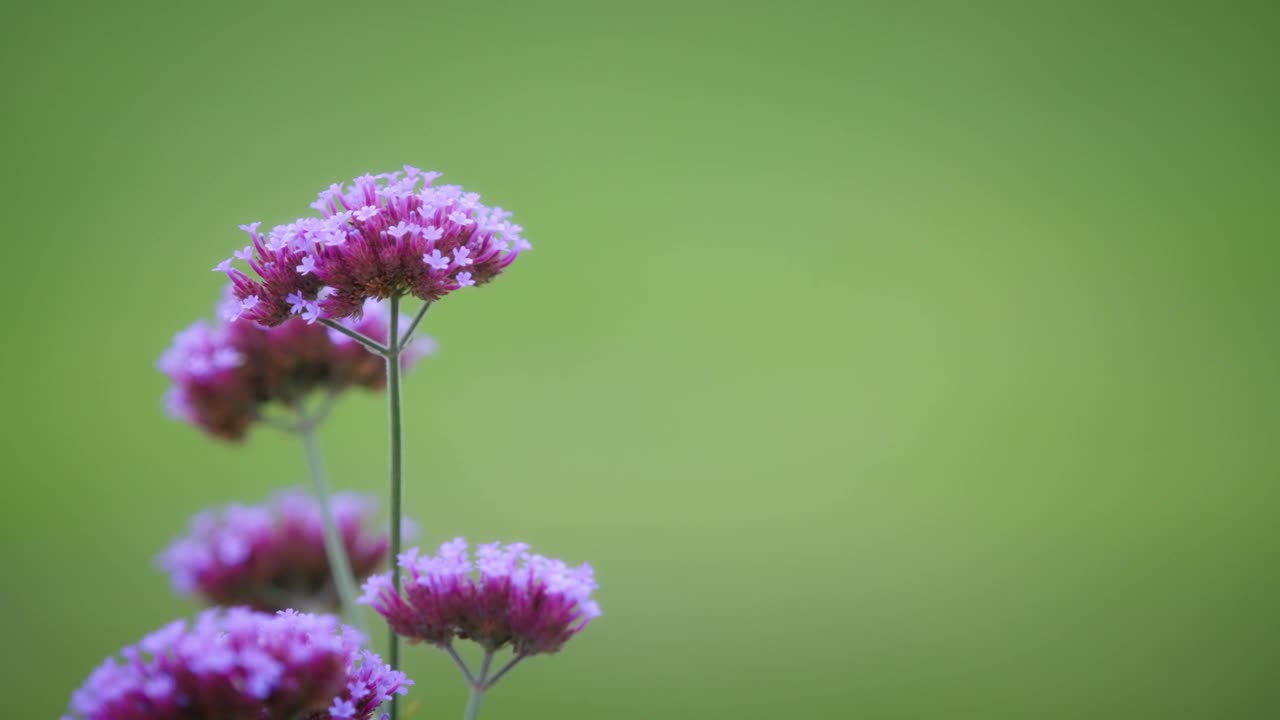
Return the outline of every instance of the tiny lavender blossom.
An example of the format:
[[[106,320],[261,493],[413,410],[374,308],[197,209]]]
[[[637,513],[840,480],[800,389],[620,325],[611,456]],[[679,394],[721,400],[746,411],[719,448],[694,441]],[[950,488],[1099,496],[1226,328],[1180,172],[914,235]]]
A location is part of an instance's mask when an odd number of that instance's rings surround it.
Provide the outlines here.
[[[176,621],[120,652],[122,660],[112,657],[94,671],[71,699],[69,720],[186,720],[197,718],[340,720],[367,720],[392,696],[406,693],[412,681],[383,663],[377,655],[361,649],[363,639],[358,632],[341,626],[335,618],[286,612],[270,615],[239,609],[206,611],[192,623]]]
[[[311,323],[320,318],[337,319],[360,316],[367,300],[413,296],[430,303],[460,288],[488,283],[531,246],[521,235],[522,228],[510,222],[510,212],[481,204],[478,195],[455,185],[433,186],[440,174],[406,166],[404,172],[360,176],[350,187],[334,183],[312,205],[323,217],[304,217],[261,234],[258,223],[242,226],[252,240],[253,255],[241,250],[214,269],[227,273],[234,286],[236,316],[274,327],[299,314]],[[237,260],[244,260],[255,278],[232,265]]]
[[[372,576],[365,585],[363,600],[384,617],[395,632],[412,642],[425,642],[448,649],[454,638],[472,639],[490,653],[510,643],[517,657],[556,652],[601,612],[591,593],[597,588],[590,565],[569,568],[563,561],[529,553],[526,544],[502,545],[498,543],[477,546],[474,559],[469,555],[466,542],[461,537],[441,546],[436,556],[420,556],[416,547],[398,557],[405,574],[401,589],[393,586],[390,573]]]
[[[226,606],[241,605],[266,611],[294,608],[315,611],[338,611],[339,598],[325,548],[323,515],[318,501],[302,491],[287,491],[277,494],[268,504],[256,506],[232,505],[199,513],[191,520],[189,533],[175,541],[159,558],[159,565],[171,575],[174,588],[183,594],[197,594],[210,604]],[[389,541],[385,532],[372,532],[366,524],[376,507],[372,498],[338,493],[329,500],[335,523],[355,578],[365,578],[386,559]]]
[[[300,320],[269,328],[250,322],[231,322],[227,319],[246,311],[244,302],[230,297],[219,306],[221,322],[199,321],[176,335],[173,345],[161,356],[158,366],[173,381],[165,401],[171,414],[226,440],[242,440],[250,427],[261,418],[264,407],[272,403],[295,405],[317,388],[335,394],[353,385],[377,391],[387,384],[384,360],[369,353],[353,339],[331,328],[307,324]],[[365,302],[360,318],[343,322],[344,326],[380,341],[387,339],[388,311],[383,303]],[[401,363],[406,369],[423,356],[435,352],[435,342],[425,335],[404,349]],[[304,313],[309,302],[296,295],[292,299]]]

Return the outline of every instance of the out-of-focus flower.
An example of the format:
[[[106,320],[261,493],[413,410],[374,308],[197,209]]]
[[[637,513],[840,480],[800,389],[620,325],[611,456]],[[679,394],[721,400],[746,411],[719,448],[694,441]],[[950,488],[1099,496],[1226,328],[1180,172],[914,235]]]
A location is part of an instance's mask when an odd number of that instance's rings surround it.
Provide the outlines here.
[[[571,568],[562,561],[528,553],[529,547],[523,543],[479,545],[472,558],[466,542],[460,538],[442,545],[435,556],[420,556],[416,547],[401,555],[398,562],[404,570],[401,589],[393,587],[391,573],[374,575],[365,583],[363,601],[385,617],[391,628],[404,638],[448,648],[454,638],[472,639],[491,652],[509,644],[519,657],[555,652],[600,613],[599,605],[590,597],[597,587],[589,564]]]
[[[232,505],[205,511],[191,519],[189,531],[160,555],[158,562],[171,576],[173,587],[181,593],[198,595],[211,605],[229,606],[241,605],[264,611],[299,609],[314,611],[338,611],[339,601],[325,549],[323,518],[319,504],[311,495],[295,489],[276,494],[268,504],[254,506]],[[331,510],[356,580],[366,577],[386,559],[389,542],[386,532],[369,530],[368,523],[377,506],[370,497],[338,493],[331,498]]]
[[[340,626],[336,618],[287,612],[270,615],[239,609],[206,611],[192,623],[177,621],[157,631],[99,666],[73,695],[67,720],[187,720],[198,718],[345,720],[367,720],[394,694],[405,694],[412,681],[383,663],[377,655],[361,649],[363,638],[353,629]]]
[[[336,393],[353,386],[376,390],[386,386],[385,360],[366,351],[358,342],[333,329],[296,320],[268,328],[249,321],[230,322],[245,305],[229,295],[219,307],[219,322],[199,321],[176,335],[172,346],[162,355],[157,366],[173,381],[165,400],[169,413],[226,440],[241,440],[268,404],[295,405],[316,389]],[[387,341],[389,313],[385,304],[370,300],[363,305],[361,315],[342,324],[381,343]],[[435,341],[422,335],[401,352],[402,366],[406,369],[422,357],[435,352]],[[402,327],[410,321],[402,314]],[[295,297],[300,306],[307,302]]]
[[[349,186],[333,184],[312,205],[323,217],[304,217],[261,234],[258,223],[241,226],[253,243],[214,268],[227,274],[233,284],[236,302],[230,314],[272,327],[300,315],[310,323],[321,317],[337,319],[359,316],[368,300],[412,295],[428,303],[464,287],[486,284],[531,246],[521,235],[522,228],[510,222],[510,212],[480,204],[480,196],[455,185],[432,185],[440,174],[406,166],[404,172],[360,176]],[[238,259],[248,264],[249,274],[233,266]]]

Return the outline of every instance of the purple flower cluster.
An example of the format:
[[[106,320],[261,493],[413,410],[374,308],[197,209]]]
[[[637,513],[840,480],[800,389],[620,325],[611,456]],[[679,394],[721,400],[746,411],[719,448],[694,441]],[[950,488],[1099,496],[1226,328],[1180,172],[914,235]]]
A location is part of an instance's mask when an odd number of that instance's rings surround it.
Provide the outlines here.
[[[200,513],[191,520],[188,534],[175,541],[159,558],[160,566],[171,574],[173,586],[181,593],[197,594],[210,604],[226,606],[242,605],[266,612],[291,608],[334,612],[340,606],[325,548],[323,518],[319,503],[309,494],[296,490],[277,493],[268,504],[257,506],[232,505]],[[329,499],[333,516],[356,579],[366,577],[386,559],[389,543],[386,533],[369,530],[366,524],[376,507],[372,499],[357,495],[337,494]]]
[[[398,719],[397,699],[414,683],[362,646],[365,637],[329,614],[311,615],[302,612],[354,611],[356,581],[368,577],[360,603],[371,605],[390,625],[389,658],[398,665],[400,637],[441,647],[449,653],[472,688],[466,717],[475,718],[483,695],[528,656],[556,652],[600,614],[593,569],[530,553],[529,545],[492,543],[471,549],[461,537],[443,544],[435,555],[420,555],[416,548],[400,554],[403,440],[400,371],[435,348],[430,337],[408,342],[430,305],[455,290],[488,283],[531,247],[507,211],[480,203],[480,196],[455,185],[435,185],[440,174],[406,166],[403,171],[361,176],[348,185],[334,184],[311,205],[319,214],[260,232],[261,222],[242,226],[251,243],[214,268],[231,279],[214,322],[197,322],[178,334],[157,365],[172,380],[166,402],[170,413],[222,439],[238,441],[259,421],[300,434],[306,449],[316,495],[291,489],[256,507],[235,504],[202,512],[157,560],[177,589],[219,607],[160,629],[99,666],[73,695],[66,720],[368,720],[389,703],[386,720]],[[347,494],[329,495],[314,432],[339,394],[350,387],[389,388],[391,534],[370,529],[371,499]],[[458,639],[473,640],[485,650],[479,672],[473,672],[452,645]],[[423,301],[415,318],[391,314],[408,295]],[[393,572],[370,576],[391,554],[397,554]],[[513,657],[496,671],[492,660],[505,647]]]
[[[219,307],[220,322],[199,321],[176,335],[172,346],[161,356],[158,366],[172,381],[165,401],[171,415],[191,423],[216,436],[233,441],[242,439],[267,404],[295,405],[313,391],[322,388],[333,394],[354,386],[377,390],[386,384],[385,362],[348,336],[335,330],[297,320],[269,328],[250,322],[231,322],[239,305],[228,289],[228,297]],[[343,322],[347,327],[383,343],[387,340],[389,314],[385,304],[370,300],[363,305],[360,318]],[[402,351],[402,365],[406,368],[435,349],[434,341],[424,335]]]
[[[335,618],[287,612],[270,615],[239,609],[206,611],[190,624],[183,620],[172,623],[122,651],[121,659],[110,658],[93,672],[71,699],[69,720],[188,720],[195,718],[250,720],[297,719],[366,720],[394,694],[405,694],[412,682],[370,652],[361,650],[363,639],[356,631],[341,626]]]
[[[412,295],[424,301],[434,301],[460,288],[487,283],[531,246],[520,234],[523,228],[510,222],[508,211],[480,204],[479,196],[455,185],[432,185],[440,174],[406,166],[403,172],[360,176],[350,187],[334,183],[312,205],[323,217],[304,217],[261,234],[258,223],[243,226],[252,243],[214,268],[227,273],[235,288],[236,315],[271,327],[298,315],[311,323],[322,317],[336,319],[359,316],[366,300]],[[236,260],[245,261],[257,280],[232,265]]]
[[[572,569],[562,561],[528,553],[529,547],[523,543],[479,545],[472,559],[466,542],[460,538],[443,544],[435,556],[420,556],[416,547],[399,556],[399,565],[407,571],[400,589],[393,586],[390,573],[372,576],[365,584],[363,602],[370,605],[385,618],[395,632],[411,641],[421,641],[447,648],[454,638],[472,639],[491,651],[510,643],[518,656],[556,652],[601,611],[590,596],[596,587],[591,566],[585,564]]]

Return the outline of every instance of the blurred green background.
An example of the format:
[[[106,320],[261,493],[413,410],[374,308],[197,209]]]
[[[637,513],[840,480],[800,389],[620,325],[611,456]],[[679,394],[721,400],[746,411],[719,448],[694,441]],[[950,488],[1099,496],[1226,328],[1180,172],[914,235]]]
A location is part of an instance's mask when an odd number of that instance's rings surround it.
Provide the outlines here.
[[[434,169],[516,213],[536,248],[490,287],[443,301],[426,322],[443,351],[407,379],[408,505],[430,545],[451,537],[525,539],[541,551],[597,566],[605,615],[560,655],[528,663],[489,697],[483,718],[1094,718],[1260,718],[1280,715],[1277,529],[1280,465],[1280,169],[1280,15],[1270,3],[682,3],[36,3],[9,7],[0,34],[8,286],[3,383],[3,465],[0,689],[12,718],[54,717],[99,659],[195,605],[173,596],[152,559],[198,509],[304,482],[301,450],[287,438],[261,430],[243,447],[225,447],[164,416],[155,359],[177,329],[209,313],[222,281],[208,269],[244,242],[238,223],[291,221],[331,182],[411,164]],[[357,395],[342,402],[323,435],[331,473],[342,487],[385,493],[383,398]],[[465,690],[442,655],[408,651],[416,718],[460,717]]]

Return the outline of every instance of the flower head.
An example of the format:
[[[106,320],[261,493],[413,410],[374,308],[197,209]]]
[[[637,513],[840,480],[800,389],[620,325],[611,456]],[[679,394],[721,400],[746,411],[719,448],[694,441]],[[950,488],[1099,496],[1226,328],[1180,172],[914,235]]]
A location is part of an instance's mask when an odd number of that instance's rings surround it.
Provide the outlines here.
[[[176,335],[172,346],[161,357],[157,366],[173,381],[165,400],[170,414],[227,440],[240,440],[271,402],[294,406],[314,390],[323,389],[335,394],[352,385],[377,390],[385,386],[385,362],[345,335],[322,325],[311,325],[303,320],[314,310],[318,312],[317,303],[296,292],[286,298],[290,311],[303,317],[269,328],[250,322],[224,321],[245,314],[245,301],[229,296],[220,306],[222,322],[199,321]],[[360,317],[342,321],[345,325],[382,343],[387,339],[389,315],[385,304],[370,300],[363,305]],[[401,354],[406,369],[418,359],[435,351],[435,342],[422,335]],[[408,323],[408,317],[402,317],[401,327]]]
[[[390,573],[372,576],[365,585],[362,601],[383,615],[396,633],[412,641],[425,641],[445,648],[456,638],[471,639],[493,651],[509,643],[519,656],[556,652],[601,612],[591,594],[597,587],[589,564],[571,568],[562,561],[528,553],[529,547],[521,543],[502,545],[498,543],[477,546],[473,556],[462,538],[443,544],[435,556],[420,556],[416,547],[401,555],[398,562],[405,571],[400,589],[393,586]]]
[[[337,611],[339,602],[325,550],[323,517],[317,500],[298,489],[278,493],[267,504],[254,506],[234,505],[203,511],[191,520],[187,534],[174,541],[158,558],[159,565],[171,575],[174,588],[183,594],[197,594],[210,604],[226,606],[241,605],[265,611],[293,608],[317,611]],[[364,496],[336,494],[331,499],[331,509],[355,577],[364,578],[386,560],[389,543],[386,533],[367,528],[376,502]]]
[[[290,611],[269,615],[238,608],[206,611],[192,623],[179,620],[151,634],[98,667],[72,696],[70,719],[77,720],[187,720],[191,718],[240,718],[256,720],[287,718],[368,720],[392,694],[405,694],[413,682],[383,663],[377,655],[361,649],[363,639],[358,632],[341,626],[335,617],[300,614]]]
[[[333,184],[312,205],[323,217],[304,217],[261,234],[256,223],[241,228],[250,234],[252,254],[240,253],[216,267],[231,278],[237,302],[236,317],[270,326],[280,325],[296,313],[297,298],[318,303],[312,314],[331,319],[359,316],[366,300],[412,295],[424,301],[434,301],[461,287],[488,283],[531,246],[521,235],[522,227],[509,221],[510,212],[480,204],[479,195],[451,185],[433,186],[438,174],[406,166],[405,171],[356,178],[351,186]],[[234,266],[235,259],[248,264],[248,273]]]

